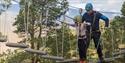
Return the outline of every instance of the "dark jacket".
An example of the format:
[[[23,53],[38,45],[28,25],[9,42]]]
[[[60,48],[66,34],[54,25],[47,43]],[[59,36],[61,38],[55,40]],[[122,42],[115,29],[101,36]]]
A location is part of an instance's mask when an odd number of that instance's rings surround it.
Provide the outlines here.
[[[92,29],[93,30],[99,30],[99,20],[101,19],[105,21],[105,27],[108,27],[109,25],[109,19],[107,17],[100,13],[95,11],[93,11],[93,12],[90,16],[87,12],[83,14],[82,19],[83,23],[85,21],[91,23]],[[95,17],[95,22],[94,19],[94,15]],[[95,14],[96,14],[96,15],[95,16]]]

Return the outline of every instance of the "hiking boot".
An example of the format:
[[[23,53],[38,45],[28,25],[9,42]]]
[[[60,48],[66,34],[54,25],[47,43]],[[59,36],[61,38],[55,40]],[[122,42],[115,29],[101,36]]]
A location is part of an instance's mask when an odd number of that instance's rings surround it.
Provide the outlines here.
[[[96,63],[105,63],[107,62],[103,59],[101,59]]]
[[[87,63],[87,61],[85,60],[80,60],[80,63]]]

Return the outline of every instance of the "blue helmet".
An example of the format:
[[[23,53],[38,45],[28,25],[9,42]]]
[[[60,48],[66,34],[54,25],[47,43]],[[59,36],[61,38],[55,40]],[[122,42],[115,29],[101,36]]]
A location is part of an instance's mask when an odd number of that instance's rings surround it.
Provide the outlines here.
[[[91,3],[87,3],[85,7],[85,10],[88,11],[93,10],[93,5]]]

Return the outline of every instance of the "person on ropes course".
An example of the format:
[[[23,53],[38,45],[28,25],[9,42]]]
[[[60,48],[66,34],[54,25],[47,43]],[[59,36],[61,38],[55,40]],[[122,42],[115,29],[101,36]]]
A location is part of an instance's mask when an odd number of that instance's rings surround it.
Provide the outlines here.
[[[99,63],[103,63],[104,61],[102,50],[102,48],[100,44],[100,37],[101,33],[99,29],[99,20],[101,19],[105,21],[105,27],[107,28],[109,25],[109,19],[105,16],[99,12],[93,10],[93,5],[91,3],[87,3],[85,7],[86,12],[82,15],[82,22],[86,22],[91,24],[89,25],[87,25],[86,28],[86,37],[87,37],[86,41],[84,40],[78,43],[80,44],[79,47],[80,61],[80,63],[87,63],[85,62],[87,58],[86,56],[87,50],[87,49],[89,45],[91,39],[95,40],[94,41],[95,47],[97,50],[98,55],[99,59]]]
[[[75,16],[74,19],[76,29],[77,33],[78,47],[80,59],[84,58],[81,56],[85,56],[82,54],[86,54],[85,53],[83,50],[87,49],[83,46],[86,46],[82,44],[85,43],[87,37],[86,36],[86,30],[85,25],[87,24],[83,23],[82,18],[82,13],[83,11],[81,7],[79,10],[79,15]],[[79,63],[85,63],[87,61],[82,61]],[[83,51],[83,52],[82,53],[82,51]]]

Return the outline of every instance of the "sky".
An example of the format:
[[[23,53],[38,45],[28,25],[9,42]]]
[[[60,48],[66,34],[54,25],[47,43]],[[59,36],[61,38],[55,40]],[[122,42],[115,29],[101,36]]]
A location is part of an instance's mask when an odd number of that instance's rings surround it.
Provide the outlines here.
[[[74,6],[79,8],[83,8],[84,9],[86,3],[92,3],[93,5],[95,10],[102,11],[109,11],[116,12],[120,12],[120,10],[122,6],[122,5],[125,0],[67,0],[69,1],[69,5]]]
[[[125,0],[66,0],[68,1],[70,6],[78,7],[79,8],[83,8],[84,9],[86,3],[92,3],[94,7],[95,10],[102,11],[107,11],[116,12],[120,12],[122,5]],[[11,9],[14,9],[11,11],[17,11],[18,13],[19,6],[16,2],[12,2],[14,7],[15,4],[15,7],[16,5],[15,10],[13,6]]]

